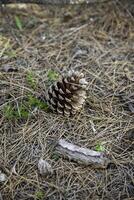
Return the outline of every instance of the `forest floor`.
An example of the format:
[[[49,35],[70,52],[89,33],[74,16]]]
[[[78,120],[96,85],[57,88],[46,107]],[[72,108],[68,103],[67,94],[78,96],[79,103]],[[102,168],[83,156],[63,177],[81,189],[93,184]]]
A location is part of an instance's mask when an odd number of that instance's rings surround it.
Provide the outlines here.
[[[6,175],[5,181],[0,181],[0,200],[31,200],[35,199],[42,200],[123,200],[130,200],[134,199],[134,103],[134,2],[130,1],[110,1],[107,3],[59,7],[53,6],[46,7],[34,5],[8,5],[1,10],[0,17],[0,167],[1,173]],[[48,110],[47,106],[35,97],[41,94],[44,94],[49,85],[69,69],[82,71],[85,75],[88,82],[87,99],[82,111],[73,117],[65,117],[55,114]],[[53,141],[58,141],[61,137],[77,145],[99,151],[104,151],[111,156],[112,163],[105,169],[95,169],[90,166],[84,166],[59,156],[55,151]],[[54,173],[43,177],[38,172],[38,162],[40,158],[46,159],[52,166]]]

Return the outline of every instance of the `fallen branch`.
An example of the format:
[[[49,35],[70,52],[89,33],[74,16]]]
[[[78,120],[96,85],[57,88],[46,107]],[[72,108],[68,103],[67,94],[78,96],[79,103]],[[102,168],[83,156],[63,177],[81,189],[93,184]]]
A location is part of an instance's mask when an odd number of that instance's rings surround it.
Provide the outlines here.
[[[76,162],[81,163],[85,165],[91,165],[96,168],[106,168],[107,166],[110,161],[106,156],[104,153],[91,150],[87,148],[83,148],[68,142],[63,139],[60,139],[56,147],[56,152],[64,156],[69,158],[71,160],[78,161]]]

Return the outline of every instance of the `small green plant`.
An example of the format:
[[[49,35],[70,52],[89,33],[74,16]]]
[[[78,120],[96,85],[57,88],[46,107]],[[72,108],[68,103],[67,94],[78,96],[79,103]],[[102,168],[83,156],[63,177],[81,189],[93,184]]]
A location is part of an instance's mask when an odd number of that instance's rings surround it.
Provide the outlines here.
[[[104,143],[98,143],[95,148],[96,151],[100,152],[104,152],[105,150]]]
[[[16,118],[18,119],[22,118],[20,119],[27,119],[29,115],[29,111],[28,108],[23,105],[21,105],[17,108],[19,109],[15,111]]]
[[[19,17],[17,16],[15,16],[15,20],[16,26],[21,32],[23,28],[21,27],[23,27],[22,24],[22,23]]]
[[[8,52],[10,48],[11,49],[10,39],[4,38],[5,37],[0,37],[0,45],[2,49],[0,52],[0,57],[1,57],[6,54],[7,50]]]
[[[35,75],[32,71],[29,71],[26,76],[26,79],[30,86],[34,89],[37,87],[37,83]]]
[[[15,51],[11,49],[9,49],[6,53],[5,51],[5,56],[6,54],[9,58],[13,58],[17,57],[16,51]]]
[[[47,76],[49,81],[54,81],[58,79],[59,78],[59,74],[53,70],[49,70]]]
[[[30,107],[39,107],[37,108],[47,110],[48,108],[48,104],[44,102],[43,102],[32,95],[29,95],[28,98],[28,102],[27,102]]]
[[[13,119],[14,117],[14,110],[13,106],[12,106],[9,104],[5,106],[3,110],[3,115],[4,113],[5,118],[9,119]]]
[[[43,200],[45,196],[44,192],[40,190],[38,191],[36,191],[35,196],[36,200]]]
[[[59,154],[55,153],[53,153],[52,158],[53,160],[58,161],[60,158]]]
[[[3,110],[3,114],[5,117],[5,118],[10,120],[17,119],[27,119],[30,115],[31,117],[31,114],[34,109],[35,108],[42,109],[46,111],[48,110],[48,106],[46,102],[43,102],[31,94],[29,94],[26,99],[23,99],[20,103],[19,101],[17,106],[14,106],[16,105],[10,103],[5,106]]]
[[[22,23],[19,17],[17,16],[15,16],[15,23],[17,28],[18,28],[21,32],[23,28],[22,27]]]
[[[25,105],[20,105],[17,107],[14,106],[10,104],[9,104],[5,106],[3,110],[3,113],[6,119],[10,120],[17,119],[24,119],[28,118],[29,114],[29,112],[27,108],[25,107],[23,106]]]

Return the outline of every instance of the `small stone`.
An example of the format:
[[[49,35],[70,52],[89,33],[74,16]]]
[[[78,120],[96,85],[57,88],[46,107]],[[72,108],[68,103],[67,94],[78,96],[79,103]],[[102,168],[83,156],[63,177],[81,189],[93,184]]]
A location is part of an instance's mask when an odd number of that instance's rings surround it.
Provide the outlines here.
[[[47,161],[42,159],[41,157],[38,163],[38,169],[40,174],[43,175],[52,174],[53,172],[52,167]]]
[[[2,71],[5,72],[18,72],[18,69],[12,66],[11,66],[6,65],[2,67]]]
[[[3,182],[5,182],[7,180],[7,176],[3,173],[0,171],[0,183]]]

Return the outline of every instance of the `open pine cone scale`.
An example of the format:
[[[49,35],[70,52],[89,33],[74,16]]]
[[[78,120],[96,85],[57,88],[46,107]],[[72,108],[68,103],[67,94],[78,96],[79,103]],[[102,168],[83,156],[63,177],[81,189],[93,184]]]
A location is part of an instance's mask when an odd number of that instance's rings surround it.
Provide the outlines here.
[[[55,83],[49,87],[47,95],[47,101],[52,110],[53,110],[60,114],[67,116],[73,115],[82,108],[83,103],[85,102],[86,96],[86,92],[87,84],[88,84],[84,77],[84,74],[82,73],[71,71],[69,71],[68,74],[63,76],[61,80]]]

